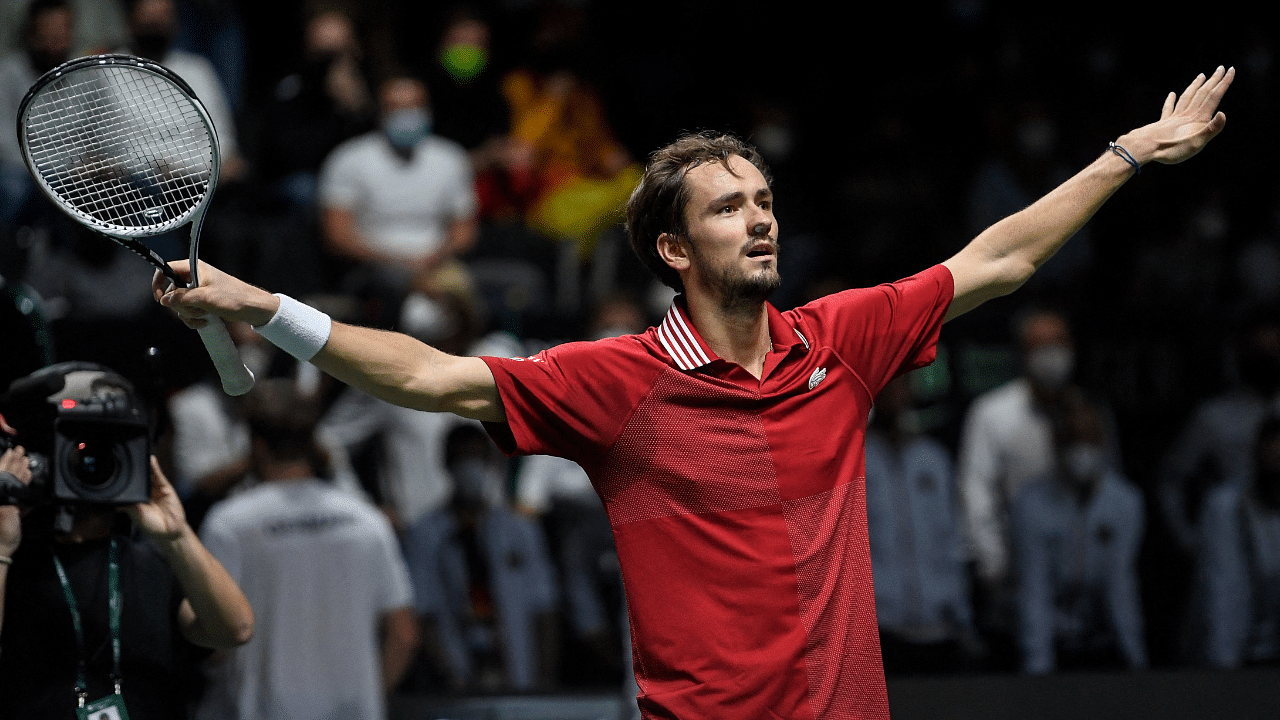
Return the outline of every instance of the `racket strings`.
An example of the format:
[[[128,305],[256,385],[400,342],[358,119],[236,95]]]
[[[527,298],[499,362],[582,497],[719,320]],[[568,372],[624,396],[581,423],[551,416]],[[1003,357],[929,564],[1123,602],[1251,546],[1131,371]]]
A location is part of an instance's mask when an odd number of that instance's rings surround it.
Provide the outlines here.
[[[168,81],[156,75],[125,66],[105,66],[73,72],[49,85],[29,106],[25,122],[26,141],[34,167],[53,193],[71,208],[110,232],[129,235],[155,234],[182,224],[207,194],[215,169],[215,142],[196,105]]]

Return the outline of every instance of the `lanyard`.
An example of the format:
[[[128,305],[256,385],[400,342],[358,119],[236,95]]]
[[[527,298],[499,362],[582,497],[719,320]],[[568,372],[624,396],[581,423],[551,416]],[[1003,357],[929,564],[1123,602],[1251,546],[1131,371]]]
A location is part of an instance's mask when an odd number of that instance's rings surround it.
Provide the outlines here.
[[[108,570],[109,610],[109,625],[112,645],[113,671],[111,678],[117,695],[121,693],[121,656],[120,625],[122,600],[119,585],[119,566],[116,539],[110,541]],[[55,554],[54,562],[59,580],[71,613],[77,646],[77,682],[75,690],[81,707],[85,705],[88,690],[86,681],[85,644],[81,616],[64,567]]]

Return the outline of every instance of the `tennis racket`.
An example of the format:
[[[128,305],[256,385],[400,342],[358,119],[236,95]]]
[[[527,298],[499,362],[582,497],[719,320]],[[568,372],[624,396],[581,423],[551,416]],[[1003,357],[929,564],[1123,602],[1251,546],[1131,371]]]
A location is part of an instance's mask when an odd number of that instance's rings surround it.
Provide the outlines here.
[[[215,126],[189,86],[177,75],[155,63],[133,56],[113,54],[78,58],[58,66],[38,79],[20,103],[17,130],[26,165],[45,194],[74,219],[138,254],[156,266],[177,287],[189,287],[171,266],[139,239],[164,234],[190,222],[190,287],[198,286],[198,248],[202,225],[219,176],[219,148]],[[199,333],[228,394],[240,395],[252,388],[255,378],[242,362],[222,320],[211,314]]]

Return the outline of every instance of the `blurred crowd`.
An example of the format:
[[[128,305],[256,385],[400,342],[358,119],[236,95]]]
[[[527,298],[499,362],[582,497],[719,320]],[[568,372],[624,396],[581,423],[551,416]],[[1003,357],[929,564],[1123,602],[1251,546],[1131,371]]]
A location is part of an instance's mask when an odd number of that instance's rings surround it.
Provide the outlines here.
[[[400,330],[452,353],[525,356],[556,343],[643,331],[672,299],[629,254],[618,221],[647,151],[682,131],[707,126],[734,131],[756,144],[774,169],[783,252],[780,309],[850,286],[894,280],[942,260],[987,225],[1029,203],[1097,155],[1122,131],[1154,119],[1166,88],[1147,87],[1212,68],[1156,67],[1101,23],[1062,47],[1044,40],[1034,19],[1004,19],[980,3],[945,3],[915,40],[931,49],[904,58],[881,85],[850,62],[822,77],[838,48],[775,63],[758,54],[716,66],[715,29],[661,36],[657,19],[580,0],[452,4],[293,2],[268,10],[226,0],[18,0],[3,3],[0,114],[11,122],[23,94],[41,73],[76,55],[122,51],[160,62],[185,78],[210,111],[220,139],[224,170],[202,239],[203,258],[247,280],[304,300],[345,321]],[[867,504],[882,646],[888,674],[1245,665],[1280,662],[1280,211],[1277,186],[1259,172],[1269,147],[1242,156],[1229,137],[1266,117],[1275,80],[1271,45],[1244,31],[1229,48],[1242,75],[1227,109],[1233,121],[1216,152],[1174,172],[1146,171],[1023,289],[947,326],[935,365],[895,381],[876,404],[867,443]],[[329,481],[377,506],[400,547],[386,609],[412,603],[407,661],[394,680],[404,692],[520,692],[621,686],[630,672],[625,607],[607,519],[581,469],[554,458],[505,459],[475,423],[393,407],[331,381],[234,327],[243,358],[260,378],[285,378],[309,402]],[[151,300],[149,265],[93,237],[38,196],[12,133],[0,133],[0,285],[6,330],[0,385],[55,360],[94,360],[136,380],[157,407],[161,457],[196,527],[257,485],[244,402],[222,394],[196,338]],[[169,259],[185,256],[185,236],[159,236],[152,246]],[[681,16],[694,26],[716,14],[708,3],[690,3]],[[667,54],[657,40],[704,45]]]

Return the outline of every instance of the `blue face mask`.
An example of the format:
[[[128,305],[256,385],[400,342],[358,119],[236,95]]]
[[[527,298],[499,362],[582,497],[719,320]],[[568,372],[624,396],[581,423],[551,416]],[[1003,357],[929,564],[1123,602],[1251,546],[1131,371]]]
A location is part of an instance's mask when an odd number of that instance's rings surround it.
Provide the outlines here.
[[[413,148],[431,133],[431,116],[427,111],[419,108],[411,108],[392,111],[385,116],[382,125],[382,130],[392,146],[400,150],[408,150]]]

